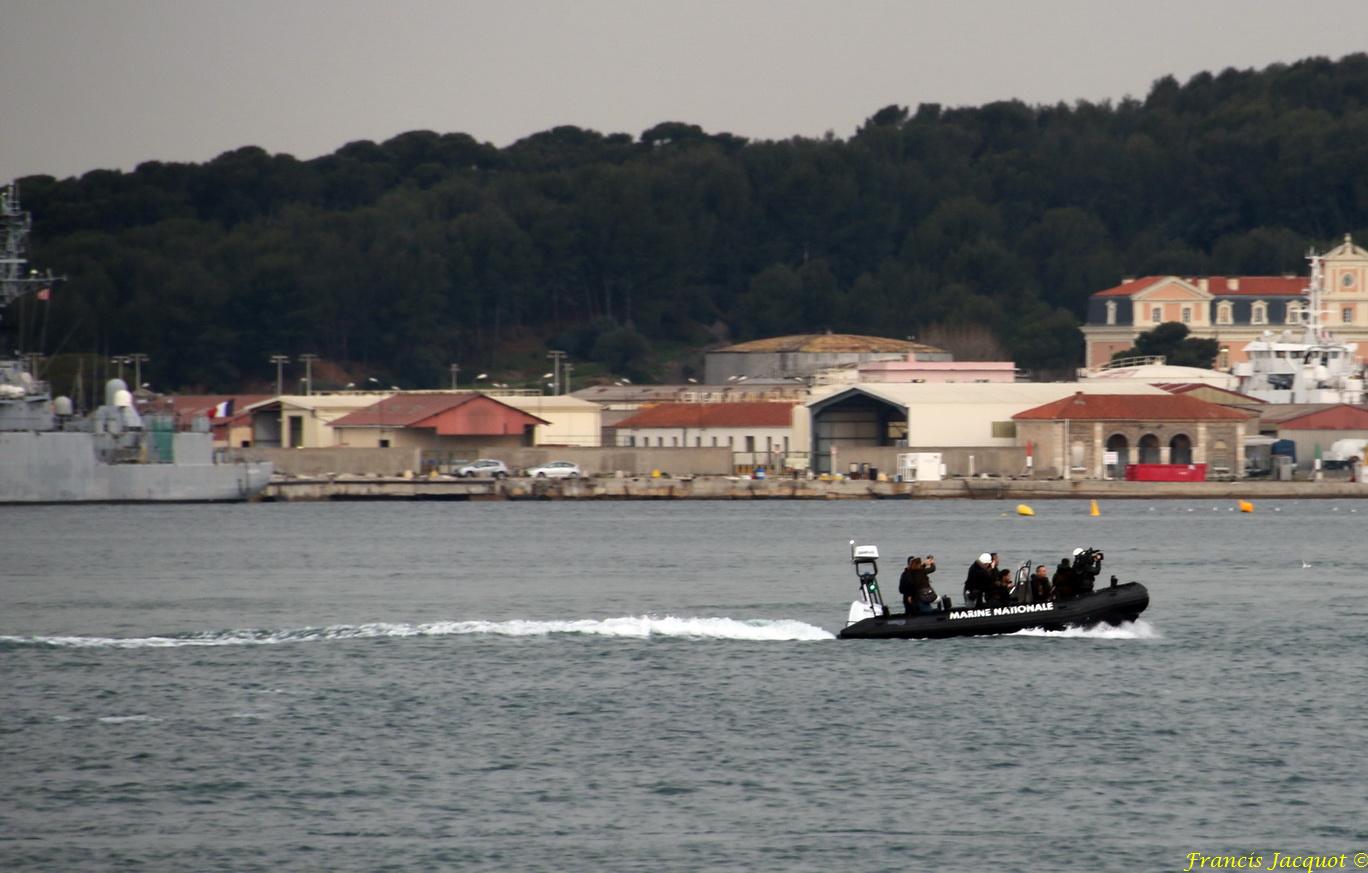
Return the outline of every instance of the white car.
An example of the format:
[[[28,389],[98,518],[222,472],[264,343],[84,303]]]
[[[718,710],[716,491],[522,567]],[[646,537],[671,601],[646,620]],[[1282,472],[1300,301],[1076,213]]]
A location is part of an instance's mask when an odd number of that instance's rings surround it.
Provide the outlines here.
[[[526,472],[526,476],[538,478],[580,478],[583,474],[581,469],[576,463],[565,461],[554,461],[530,468]]]
[[[459,477],[480,477],[485,476],[495,478],[505,478],[509,476],[510,472],[507,466],[503,461],[494,459],[478,459],[457,469],[455,474]]]

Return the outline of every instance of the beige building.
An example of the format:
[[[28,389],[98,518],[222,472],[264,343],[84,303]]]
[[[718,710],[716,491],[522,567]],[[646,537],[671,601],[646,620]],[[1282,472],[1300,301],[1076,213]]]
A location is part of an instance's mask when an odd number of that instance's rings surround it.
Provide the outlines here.
[[[942,451],[952,449],[1002,450],[1000,456],[1015,458],[1019,453],[1014,415],[1038,405],[1069,396],[1076,392],[1139,395],[1165,395],[1164,390],[1144,382],[1080,383],[867,383],[832,392],[809,401],[795,428],[794,443],[810,452],[815,472],[844,472],[844,465],[860,459],[880,459],[881,469],[893,469],[892,457],[899,451]],[[993,453],[979,451],[975,459],[981,463]],[[961,471],[951,464],[950,474],[971,472],[967,467]]]
[[[1182,395],[1163,394],[1156,396],[1091,394],[1077,393],[1014,415],[1018,442],[1029,450],[1035,475],[1052,478],[1125,478],[1125,468],[1132,464],[1207,465],[1207,477],[1243,476],[1245,426],[1256,414]]]
[[[394,392],[332,392],[306,395],[282,395],[250,405],[243,410],[251,415],[252,445],[263,448],[324,448],[340,445],[331,426],[332,422],[360,409],[368,407],[391,396]]]
[[[1268,332],[1300,331],[1307,318],[1307,278],[1298,276],[1184,277],[1169,275],[1127,279],[1119,285],[1091,295],[1087,321],[1083,328],[1088,368],[1105,365],[1115,353],[1132,347],[1137,336],[1169,321],[1185,324],[1193,337],[1217,339],[1222,350],[1215,364],[1224,368],[1247,359],[1244,346]],[[1362,361],[1368,354],[1368,252],[1346,235],[1343,242],[1325,254],[1320,320],[1341,341],[1359,344],[1358,355]]]
[[[534,446],[573,446],[596,447],[602,444],[601,436],[603,408],[598,404],[570,395],[503,395],[496,392],[491,395],[503,403],[548,422],[536,427],[534,433]]]

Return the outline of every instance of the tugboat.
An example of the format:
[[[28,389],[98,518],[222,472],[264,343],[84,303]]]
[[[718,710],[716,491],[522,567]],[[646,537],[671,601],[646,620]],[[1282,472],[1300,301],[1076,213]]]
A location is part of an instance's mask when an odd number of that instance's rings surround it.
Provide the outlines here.
[[[884,639],[891,638],[928,639],[977,635],[1008,634],[1027,629],[1058,631],[1071,627],[1085,628],[1102,624],[1114,625],[1135,621],[1148,606],[1149,598],[1146,588],[1138,582],[1119,584],[1113,575],[1109,586],[1066,599],[1032,600],[1028,561],[1016,571],[1010,602],[994,606],[953,608],[949,595],[942,598],[935,612],[917,615],[891,613],[883,601],[878,582],[878,548],[872,545],[857,546],[851,541],[851,558],[860,587],[861,598],[851,604],[847,624],[837,635],[843,639]]]

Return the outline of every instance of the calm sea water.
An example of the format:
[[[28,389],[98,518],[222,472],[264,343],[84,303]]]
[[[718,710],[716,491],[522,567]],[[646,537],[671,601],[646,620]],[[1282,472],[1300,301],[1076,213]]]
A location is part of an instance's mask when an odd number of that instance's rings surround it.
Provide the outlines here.
[[[0,870],[853,870],[1184,870],[1187,854],[1368,851],[1368,709],[1363,692],[1368,650],[1368,503],[1262,502],[1251,516],[1222,501],[1110,502],[1092,519],[1084,502],[1040,502],[1036,518],[1018,518],[1004,502],[358,504],[0,509],[0,688]],[[833,640],[857,588],[847,558],[849,538],[881,546],[888,592],[907,553],[938,555],[938,589],[957,596],[964,568],[983,549],[1052,564],[1078,544],[1103,548],[1107,572],[1148,584],[1153,605],[1138,624],[1115,630],[927,642]]]

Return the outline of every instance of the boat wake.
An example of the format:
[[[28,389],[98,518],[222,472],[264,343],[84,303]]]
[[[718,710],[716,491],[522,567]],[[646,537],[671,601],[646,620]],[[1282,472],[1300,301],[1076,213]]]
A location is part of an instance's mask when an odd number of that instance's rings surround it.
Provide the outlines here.
[[[278,630],[247,629],[132,638],[81,636],[0,636],[0,647],[108,648],[119,649],[249,646],[361,639],[486,635],[516,637],[542,637],[557,634],[645,639],[655,637],[693,639],[759,641],[810,641],[835,639],[829,631],[797,620],[736,619],[715,617],[629,616],[616,618],[545,621],[522,620],[496,621],[445,621],[420,624],[378,623]]]
[[[1050,631],[1038,628],[1029,628],[1016,632],[1011,636],[1027,636],[1060,638],[1114,640],[1153,640],[1161,638],[1161,633],[1152,625],[1142,619],[1115,626],[1101,625],[1085,628],[1070,627],[1060,631]]]

